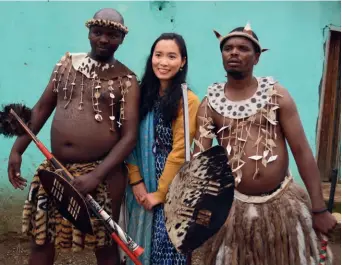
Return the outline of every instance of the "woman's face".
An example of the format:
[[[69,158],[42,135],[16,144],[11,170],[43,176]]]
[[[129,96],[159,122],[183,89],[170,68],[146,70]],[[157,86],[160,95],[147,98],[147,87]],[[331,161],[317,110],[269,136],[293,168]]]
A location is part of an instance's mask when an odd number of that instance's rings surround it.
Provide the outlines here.
[[[152,60],[152,67],[155,74],[158,77],[160,81],[168,81],[172,79],[184,65],[187,60],[181,56],[180,50],[177,44],[174,40],[160,40],[156,45],[153,53]]]

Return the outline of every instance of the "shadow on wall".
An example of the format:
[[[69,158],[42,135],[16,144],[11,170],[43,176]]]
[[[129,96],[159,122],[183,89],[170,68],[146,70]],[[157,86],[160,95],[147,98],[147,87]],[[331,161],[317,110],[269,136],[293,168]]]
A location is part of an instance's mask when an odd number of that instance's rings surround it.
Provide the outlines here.
[[[23,206],[28,194],[30,184],[35,171],[42,160],[42,155],[39,154],[35,146],[32,144],[29,146],[22,158],[21,173],[22,177],[27,180],[27,186],[24,190],[16,189],[11,185],[8,179],[7,168],[8,160],[7,156],[9,154],[12,142],[9,142],[8,146],[1,150],[6,150],[8,153],[6,153],[6,158],[1,161],[0,174],[0,240],[4,236],[9,233],[21,233],[21,227]],[[0,137],[0,141],[4,138]]]
[[[0,188],[0,237],[5,236],[10,233],[21,233],[21,229],[22,211],[26,195],[26,191],[21,191],[20,194],[9,190],[5,188]]]

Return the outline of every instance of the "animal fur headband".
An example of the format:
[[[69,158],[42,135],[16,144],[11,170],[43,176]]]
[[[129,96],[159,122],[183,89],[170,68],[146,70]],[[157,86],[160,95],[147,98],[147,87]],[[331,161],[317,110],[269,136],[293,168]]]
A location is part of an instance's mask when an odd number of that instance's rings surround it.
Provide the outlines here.
[[[238,36],[247,38],[253,42],[259,48],[261,52],[264,52],[270,49],[265,49],[261,48],[261,46],[258,40],[254,37],[252,33],[253,33],[252,29],[249,23],[247,23],[247,24],[242,32],[238,31],[236,31],[232,32],[225,36],[222,36],[221,34],[214,30],[214,32],[217,38],[219,39],[220,43],[220,47],[222,50],[222,46],[225,41],[229,38],[232,37],[236,37]]]
[[[109,20],[99,19],[91,19],[87,21],[86,21],[85,25],[89,28],[92,26],[98,26],[105,27],[118,30],[124,34],[127,34],[128,32],[128,28],[122,24],[121,23]]]

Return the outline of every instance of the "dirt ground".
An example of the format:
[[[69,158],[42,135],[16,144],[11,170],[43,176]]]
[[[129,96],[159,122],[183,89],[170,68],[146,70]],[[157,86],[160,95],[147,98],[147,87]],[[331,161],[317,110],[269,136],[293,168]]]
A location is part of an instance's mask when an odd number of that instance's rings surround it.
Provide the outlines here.
[[[29,246],[29,242],[25,239],[19,236],[15,233],[11,233],[5,236],[1,236],[0,241],[0,265],[24,265],[28,264]],[[63,253],[58,254],[54,265],[96,265],[96,261],[93,252],[84,252],[67,254]],[[341,265],[341,243],[334,243],[331,247],[335,257],[334,265]]]
[[[30,244],[28,240],[14,233],[11,233],[7,235],[0,237],[0,265],[27,265],[30,248]],[[96,260],[93,252],[87,251],[82,252],[66,254],[67,253],[58,253],[54,265],[96,265]]]

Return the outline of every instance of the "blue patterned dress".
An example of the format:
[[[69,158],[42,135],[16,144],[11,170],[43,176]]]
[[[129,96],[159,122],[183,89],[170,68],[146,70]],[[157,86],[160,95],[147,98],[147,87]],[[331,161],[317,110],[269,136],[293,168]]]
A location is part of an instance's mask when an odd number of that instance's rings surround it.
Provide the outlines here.
[[[172,244],[168,236],[165,225],[164,216],[163,204],[154,207],[152,236],[151,255],[151,265],[186,265],[186,256],[179,253],[177,251]],[[173,140],[172,133],[172,126],[171,121],[169,124],[165,124],[160,109],[160,99],[155,104],[154,108],[155,142],[153,149],[153,153],[155,154],[156,180],[157,183],[163,172],[167,158],[172,149]]]

